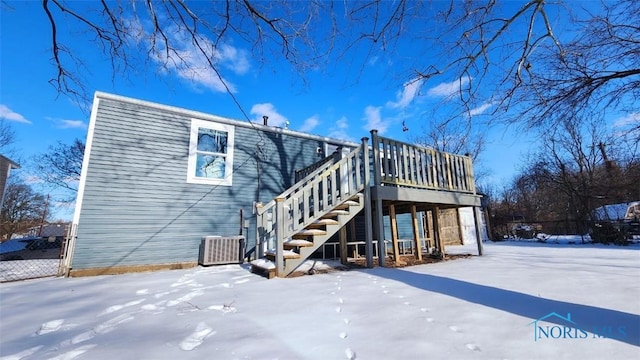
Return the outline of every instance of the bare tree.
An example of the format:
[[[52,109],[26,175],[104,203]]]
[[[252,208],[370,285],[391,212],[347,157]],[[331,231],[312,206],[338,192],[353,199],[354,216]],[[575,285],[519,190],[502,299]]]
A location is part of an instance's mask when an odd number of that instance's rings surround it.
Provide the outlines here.
[[[236,90],[222,73],[231,67],[224,61],[236,51],[230,45],[239,40],[252,49],[254,58],[268,64],[272,56],[284,59],[302,73],[315,64],[311,62],[323,51],[309,35],[309,28],[331,31],[332,23],[327,24],[320,16],[321,9],[334,5],[320,1],[298,2],[222,1],[201,2],[171,1],[124,1],[114,2],[104,1],[88,3],[53,0],[43,0],[42,5],[51,26],[51,41],[52,61],[57,70],[56,76],[50,82],[61,92],[85,101],[89,98],[83,77],[84,61],[74,51],[77,40],[60,31],[60,23],[67,22],[89,35],[111,65],[114,76],[145,68],[151,61],[165,71],[177,71],[185,77],[196,78],[204,73],[212,73],[211,84],[228,93],[244,113],[234,94]]]
[[[0,120],[0,152],[4,152],[14,142],[15,138],[15,132],[10,126],[8,122],[4,120]]]
[[[46,197],[33,191],[30,186],[14,181],[10,181],[7,185],[3,206],[0,212],[0,240],[10,239],[12,235],[19,233],[42,223],[43,219],[49,212]]]
[[[35,156],[32,160],[37,174],[44,183],[51,185],[55,187],[64,189],[72,193],[71,200],[75,198],[78,182],[80,178],[85,145],[83,141],[79,139],[75,139],[72,144],[65,144],[59,141],[55,146],[50,146],[47,152]]]
[[[52,60],[58,72],[51,82],[60,92],[86,98],[82,74],[83,62],[74,51],[78,39],[60,31],[59,23],[65,21],[89,34],[111,63],[115,76],[154,62],[164,69],[195,77],[203,67],[212,72],[214,81],[233,98],[240,110],[244,112],[235,97],[235,87],[225,76],[225,54],[233,43],[241,43],[253,50],[253,58],[261,60],[263,65],[285,60],[302,75],[310,69],[335,66],[364,66],[370,58],[381,57],[398,61],[388,71],[403,84],[409,81],[424,88],[437,79],[458,85],[454,96],[443,100],[443,107],[453,108],[442,121],[460,118],[471,123],[473,114],[491,109],[493,118],[530,126],[561,122],[567,117],[582,119],[614,112],[630,112],[638,108],[640,77],[640,2],[632,0],[592,2],[582,4],[533,0],[518,5],[510,2],[464,0],[447,2],[391,1],[326,2],[322,1],[292,2],[283,0],[266,2],[249,0],[198,2],[175,1],[65,2],[58,0],[42,0],[42,6],[51,25]]]
[[[517,209],[528,218],[537,221],[565,221],[579,227],[575,230],[586,233],[586,226],[592,210],[600,205],[636,200],[640,193],[637,186],[640,182],[637,157],[633,160],[626,160],[626,153],[618,151],[619,147],[608,148],[606,144],[619,142],[619,134],[605,131],[604,121],[590,121],[586,130],[575,127],[573,121],[566,121],[559,127],[548,129],[540,138],[538,149],[529,157],[527,165],[515,179],[509,190],[515,193]]]

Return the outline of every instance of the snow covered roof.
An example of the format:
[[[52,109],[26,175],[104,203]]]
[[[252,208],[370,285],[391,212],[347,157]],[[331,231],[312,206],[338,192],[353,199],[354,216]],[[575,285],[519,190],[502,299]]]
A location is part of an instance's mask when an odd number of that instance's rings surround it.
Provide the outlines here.
[[[594,220],[622,220],[626,218],[629,219],[633,218],[635,213],[635,216],[639,216],[640,208],[640,201],[633,201],[635,202],[622,203],[606,205],[596,208],[593,212]]]

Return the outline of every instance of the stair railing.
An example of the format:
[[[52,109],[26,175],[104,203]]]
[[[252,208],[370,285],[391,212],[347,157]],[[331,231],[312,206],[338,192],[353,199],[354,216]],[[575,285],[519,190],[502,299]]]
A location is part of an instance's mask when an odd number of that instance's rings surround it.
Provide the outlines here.
[[[313,222],[319,219],[341,203],[363,190],[365,186],[369,184],[369,175],[368,166],[369,162],[368,139],[363,137],[361,145],[335,163],[321,166],[268,203],[256,205],[259,257],[264,256],[265,249],[276,249],[276,276],[280,276],[284,271],[283,249],[284,241]]]

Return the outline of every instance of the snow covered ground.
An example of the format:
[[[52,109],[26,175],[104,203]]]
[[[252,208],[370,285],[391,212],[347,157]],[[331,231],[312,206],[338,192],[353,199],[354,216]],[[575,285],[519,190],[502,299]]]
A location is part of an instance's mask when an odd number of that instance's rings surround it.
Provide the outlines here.
[[[286,279],[268,280],[249,273],[245,267],[235,265],[126,275],[77,278],[51,278],[0,284],[0,359],[418,359],[640,359],[640,244],[622,247],[585,244],[510,242],[485,244],[486,255],[400,269],[382,268],[336,272]]]

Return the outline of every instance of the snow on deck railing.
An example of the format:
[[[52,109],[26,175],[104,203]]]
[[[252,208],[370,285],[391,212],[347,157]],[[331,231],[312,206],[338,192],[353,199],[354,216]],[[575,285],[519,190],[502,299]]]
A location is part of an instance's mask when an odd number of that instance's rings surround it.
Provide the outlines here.
[[[457,155],[414,145],[378,136],[376,130],[372,130],[372,137],[374,157],[374,177],[376,186],[385,184],[439,190],[443,190],[470,193],[475,193],[475,184],[473,174],[472,160],[469,156]]]
[[[368,148],[368,139],[363,137],[361,145],[335,163],[330,162],[320,167],[265,205],[260,204],[256,206],[258,238],[258,257],[262,257],[266,249],[275,249],[277,270],[283,271],[282,257],[284,240],[289,238],[330,211],[338,205],[363,190],[365,185],[369,183],[369,159]]]

